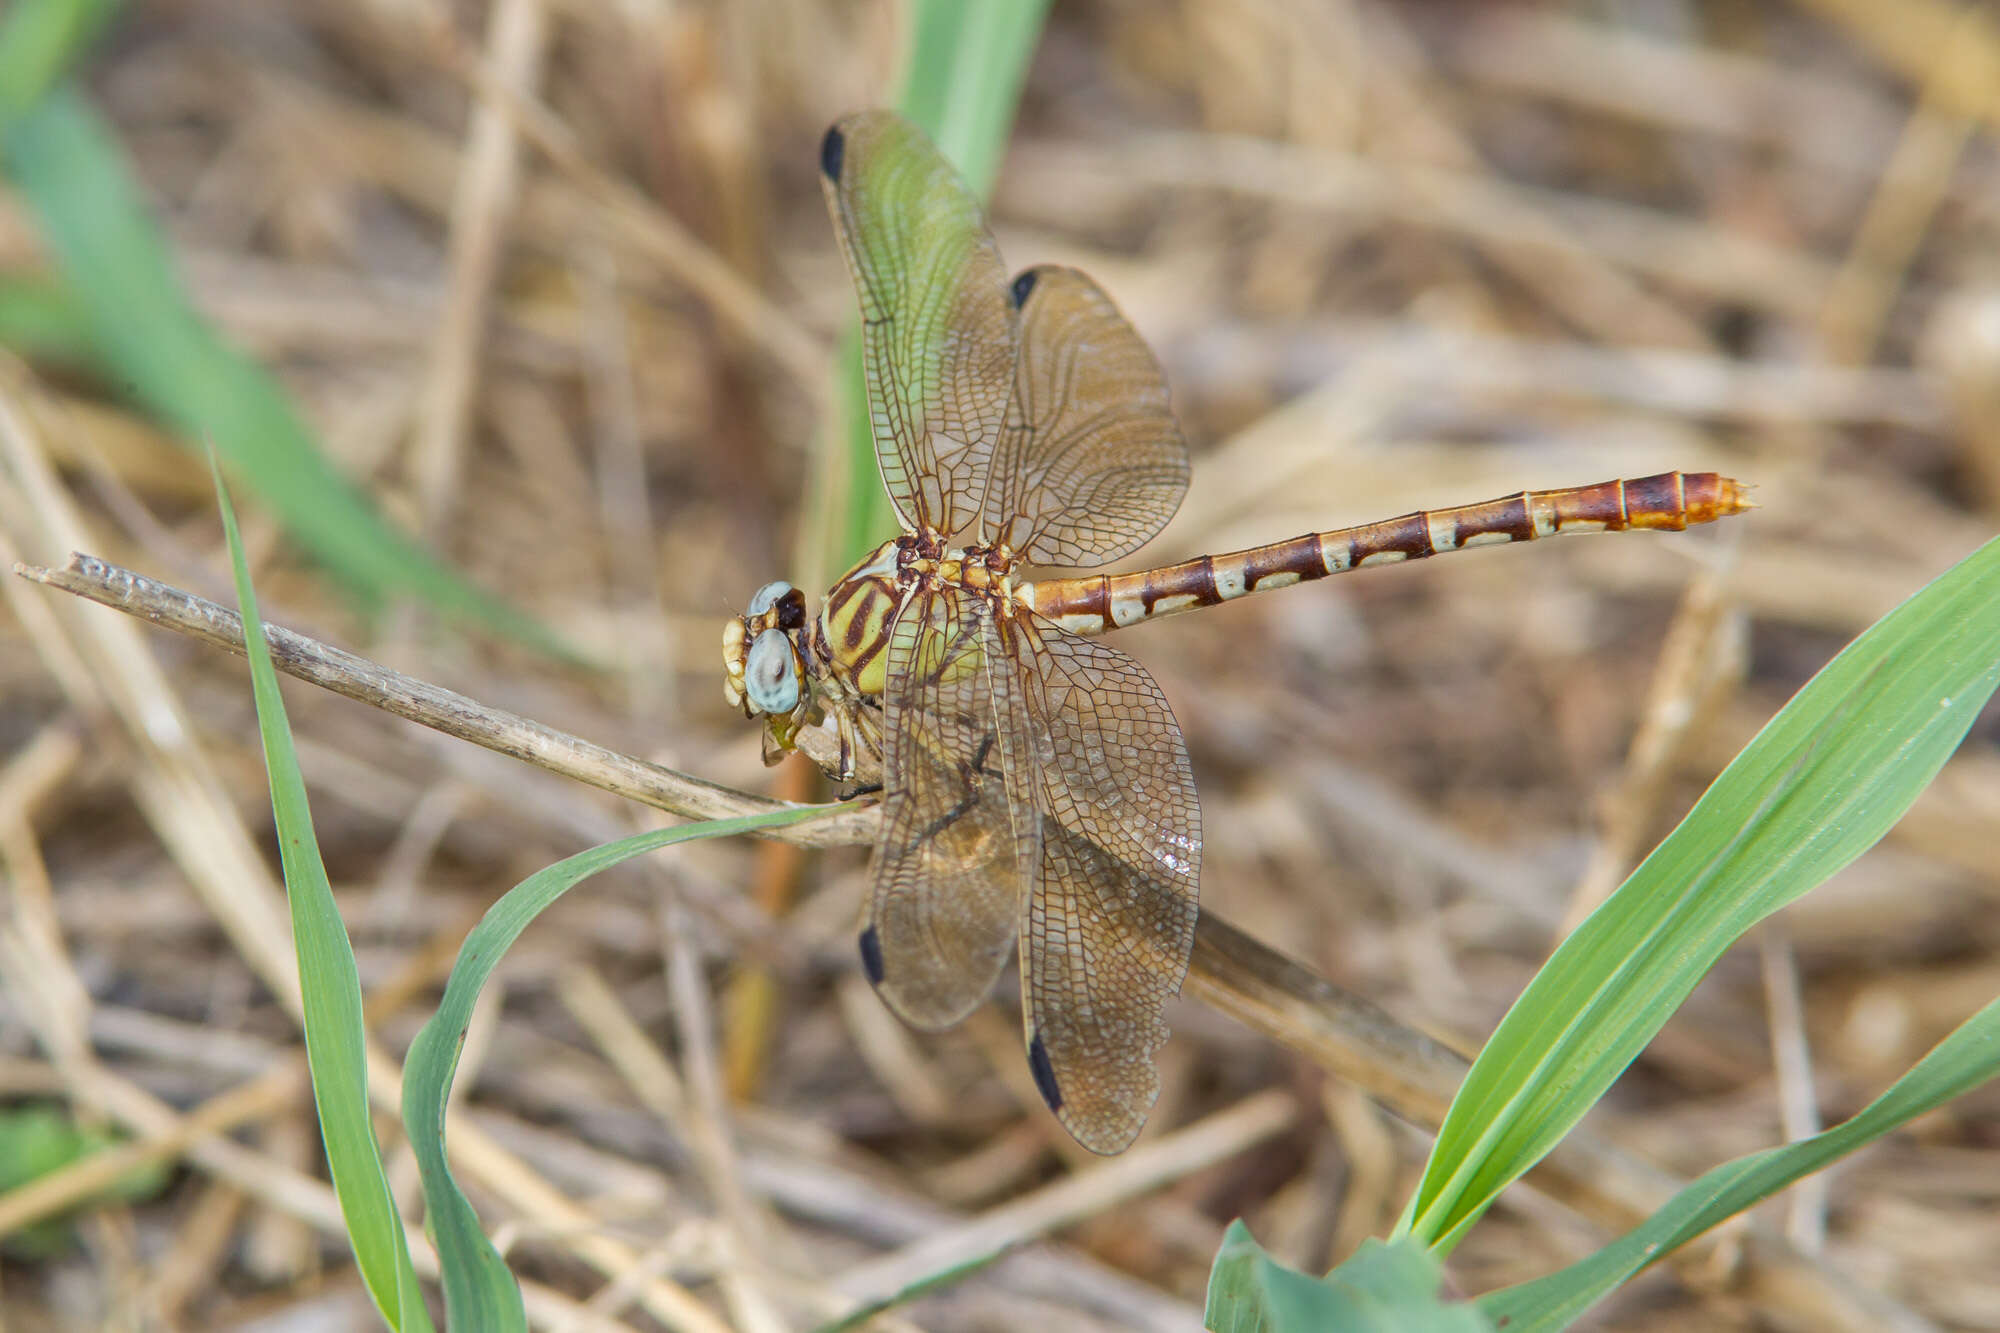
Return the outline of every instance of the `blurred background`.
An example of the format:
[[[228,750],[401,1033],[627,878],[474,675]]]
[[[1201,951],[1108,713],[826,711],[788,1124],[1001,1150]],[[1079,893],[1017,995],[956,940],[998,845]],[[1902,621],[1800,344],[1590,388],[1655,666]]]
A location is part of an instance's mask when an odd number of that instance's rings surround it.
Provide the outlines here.
[[[1120,634],[1159,679],[1188,737],[1204,808],[1204,906],[1454,1046],[1474,1050],[1565,928],[1624,876],[1767,718],[1854,634],[1992,535],[2000,497],[2000,10],[1933,0],[1600,0],[1565,3],[1057,0],[1032,51],[992,210],[1010,267],[1055,259],[1092,272],[1160,354],[1197,461],[1182,514],[1129,568],[1522,489],[1711,469],[1753,484],[1756,513],[1700,532],[1574,539],[1369,572]],[[719,627],[767,579],[825,587],[845,513],[833,362],[854,305],[815,180],[818,138],[837,115],[894,98],[912,20],[895,2],[138,0],[104,14],[58,115],[9,126],[0,213],[0,555],[56,565],[73,546],[230,601],[202,438],[230,456],[267,617],[486,701],[729,786],[804,800],[831,796],[803,760],[766,770],[756,729],[722,703]],[[265,783],[241,660],[9,577],[0,638],[0,1323],[11,1329],[371,1327],[322,1174],[293,1028],[266,981],[286,945]],[[535,924],[508,958],[458,1077],[464,1111],[505,1152],[460,1172],[518,1273],[630,1329],[804,1325],[842,1274],[1092,1165],[1040,1106],[1021,1059],[1013,982],[961,1029],[933,1038],[898,1026],[853,966],[865,854],[695,843],[586,884]],[[1887,842],[1729,955],[1593,1117],[1594,1132],[1681,1177],[1852,1113],[2000,987],[2000,731],[1989,717]],[[1222,1227],[1239,1214],[1281,1258],[1322,1269],[1393,1223],[1423,1158],[1425,1132],[1213,1012],[1182,1002],[1145,1144],[1276,1090],[1293,1114],[1211,1156],[1086,1194],[1050,1238],[887,1319],[885,1328],[1192,1328]],[[399,1053],[424,1019],[470,923],[527,872],[643,823],[649,813],[294,683],[286,688],[321,838],[384,1045]],[[1814,1266],[1879,1296],[1862,1327],[2000,1328],[2000,1098],[1983,1091],[1758,1212]],[[1639,1281],[1592,1317],[1600,1328],[1832,1328],[1823,1293],[1727,1243]],[[1607,1239],[1533,1188],[1517,1188],[1454,1255],[1452,1278],[1470,1292],[1552,1270]],[[24,1203],[23,1181],[110,1134],[176,1142],[165,1166],[82,1208]],[[648,1274],[685,1284],[713,1323],[648,1298]],[[644,1258],[637,1274],[606,1272],[605,1238]]]

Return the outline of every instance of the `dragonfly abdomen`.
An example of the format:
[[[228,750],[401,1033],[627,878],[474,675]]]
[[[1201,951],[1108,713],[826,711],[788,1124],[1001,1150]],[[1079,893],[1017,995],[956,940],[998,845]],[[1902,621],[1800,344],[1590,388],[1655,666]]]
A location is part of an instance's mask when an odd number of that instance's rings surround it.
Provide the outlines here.
[[[1017,587],[1017,599],[1074,633],[1096,633],[1370,565],[1393,563],[1481,545],[1527,541],[1568,532],[1620,531],[1628,528],[1677,530],[1742,512],[1751,506],[1738,482],[1717,474],[1671,472],[1643,478],[1544,491],[1527,491],[1475,504],[1410,513],[1400,517],[1132,573],[1046,581]]]

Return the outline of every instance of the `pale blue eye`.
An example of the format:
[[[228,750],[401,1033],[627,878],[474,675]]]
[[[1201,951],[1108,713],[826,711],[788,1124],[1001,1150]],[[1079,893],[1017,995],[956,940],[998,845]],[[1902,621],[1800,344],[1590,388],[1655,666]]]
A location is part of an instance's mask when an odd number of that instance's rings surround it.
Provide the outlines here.
[[[745,612],[746,617],[753,618],[768,612],[784,597],[794,591],[793,585],[783,581],[775,581],[765,585],[756,591],[751,598]]]
[[[750,647],[745,662],[745,693],[753,707],[764,714],[787,714],[797,707],[801,696],[801,682],[790,643],[781,630],[768,629],[757,635]]]

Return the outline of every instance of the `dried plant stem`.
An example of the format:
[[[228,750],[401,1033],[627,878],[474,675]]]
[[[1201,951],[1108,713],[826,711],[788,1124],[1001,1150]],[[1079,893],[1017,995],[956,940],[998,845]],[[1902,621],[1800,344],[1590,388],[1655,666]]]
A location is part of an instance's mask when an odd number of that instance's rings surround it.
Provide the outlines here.
[[[725,818],[775,809],[778,803],[624,755],[412,677],[280,627],[267,625],[274,665],[287,674],[450,735],[630,799],[691,818]],[[229,608],[90,556],[75,553],[63,570],[16,565],[23,577],[62,589],[242,655],[241,618]],[[778,834],[806,845],[847,845],[867,840],[874,821],[861,811],[783,830]]]
[[[489,98],[482,98],[475,109],[453,200],[446,299],[433,343],[434,355],[424,385],[416,458],[419,499],[426,529],[434,533],[446,519],[462,487],[462,460],[475,409],[484,331],[506,235],[515,203],[518,183],[517,130],[510,116]],[[530,96],[540,76],[548,28],[542,0],[508,0],[493,9],[487,39],[494,80]]]
[[[829,359],[825,348],[787,312],[743,279],[725,261],[675,219],[628,184],[595,165],[575,143],[573,134],[545,103],[514,86],[442,32],[434,49],[444,68],[459,77],[491,105],[510,117],[519,136],[538,150],[601,212],[603,222],[684,282],[720,316],[760,347],[810,392],[819,392]]]
[[[1186,985],[1188,996],[1297,1051],[1414,1122],[1436,1125],[1442,1118],[1467,1066],[1462,1057],[1205,910],[1201,915]],[[773,808],[777,803],[612,751],[267,623],[266,632],[278,670],[423,725],[625,797],[691,818],[719,818]],[[1567,1137],[1528,1177],[1534,1186],[1608,1228],[1628,1229],[1658,1209],[1683,1182],[1580,1130]],[[61,571],[16,563],[15,573],[242,654],[241,621],[230,609],[88,555],[74,553]],[[872,805],[768,834],[818,847],[871,841],[878,817]],[[1847,1292],[1835,1276],[1776,1237],[1766,1235],[1755,1251],[1798,1281],[1829,1297]]]
[[[1207,912],[1202,915],[1187,987],[1190,995],[1302,1051],[1335,1073],[1352,1079],[1409,1116],[1432,1123],[1440,1118],[1463,1069],[1463,1060]],[[442,732],[630,799],[691,818],[721,818],[775,808],[778,803],[618,753],[266,622],[274,664],[287,674]],[[74,553],[63,570],[17,564],[16,573],[241,654],[241,618],[228,608],[91,556]],[[814,846],[848,845],[873,840],[877,818],[872,806],[771,832],[771,836]]]

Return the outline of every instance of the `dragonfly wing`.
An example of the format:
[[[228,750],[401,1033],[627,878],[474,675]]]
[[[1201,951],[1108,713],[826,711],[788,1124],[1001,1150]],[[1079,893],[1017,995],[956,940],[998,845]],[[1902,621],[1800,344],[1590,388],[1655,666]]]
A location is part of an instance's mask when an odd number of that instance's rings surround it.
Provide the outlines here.
[[[1020,920],[1022,891],[991,685],[994,640],[989,605],[980,597],[944,588],[917,592],[901,611],[892,632],[884,706],[884,829],[874,862],[870,920],[861,937],[861,953],[871,981],[890,1008],[913,1026],[934,1031],[963,1019],[988,994],[1013,945]]]
[[[1017,818],[1032,816],[1039,828],[1018,840],[1029,886],[1021,927],[1024,1019],[1030,1065],[1045,1099],[1077,1141],[1100,1154],[1121,1151],[1138,1134],[1159,1090],[1154,1056],[1168,1034],[1163,1012],[1186,976],[1196,926],[1200,848],[1199,809],[1183,737],[1158,686],[1138,662],[1107,644],[1068,633],[1030,614],[1000,627],[1012,670],[994,673],[1006,741],[1005,764]]]
[[[1018,310],[1021,346],[1007,419],[994,454],[991,482],[984,503],[986,528],[1032,564],[1096,565],[1129,553],[1156,535],[1176,511],[1188,487],[1189,461],[1161,369],[1148,346],[1093,280],[1074,269],[1047,265],[1023,271],[1009,290]]]
[[[883,480],[907,527],[951,535],[973,522],[1014,377],[1016,336],[1005,271],[976,196],[923,132],[890,111],[869,111],[845,118],[828,131],[822,146],[823,186],[856,287],[863,321],[863,354],[874,437]]]

